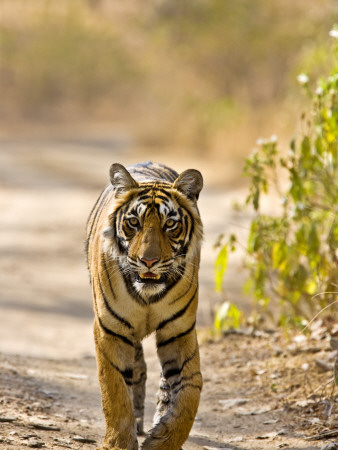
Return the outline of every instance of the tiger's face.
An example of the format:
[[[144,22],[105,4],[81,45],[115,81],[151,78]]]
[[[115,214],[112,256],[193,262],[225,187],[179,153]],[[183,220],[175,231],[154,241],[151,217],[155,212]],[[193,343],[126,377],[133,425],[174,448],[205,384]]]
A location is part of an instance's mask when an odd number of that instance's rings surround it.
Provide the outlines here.
[[[196,203],[202,182],[198,171],[185,175],[189,179],[179,177],[174,184],[162,182],[137,183],[126,170],[128,182],[127,186],[114,185],[118,199],[118,206],[109,217],[110,225],[106,234],[113,236],[112,254],[118,261],[119,267],[128,285],[132,287],[142,297],[157,296],[164,292],[172,286],[184,275],[186,264],[189,264],[189,259],[194,257],[194,240],[200,241],[202,233],[201,224]],[[119,175],[111,177],[115,182]],[[189,189],[183,189],[190,182]],[[199,182],[198,187],[193,184]]]

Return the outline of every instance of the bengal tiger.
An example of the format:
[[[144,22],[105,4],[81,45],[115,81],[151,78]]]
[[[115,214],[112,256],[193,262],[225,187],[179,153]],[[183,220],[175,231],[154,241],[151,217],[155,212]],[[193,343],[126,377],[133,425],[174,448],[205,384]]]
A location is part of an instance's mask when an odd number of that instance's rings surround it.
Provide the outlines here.
[[[170,168],[160,164],[148,162],[126,168],[120,164],[113,164],[110,168],[110,181],[99,197],[89,217],[87,228],[87,258],[91,282],[95,316],[94,331],[99,379],[106,425],[106,431],[102,449],[138,449],[137,434],[143,434],[143,422],[146,375],[146,367],[141,341],[155,331],[157,351],[162,370],[156,411],[152,427],[142,445],[141,449],[179,450],[188,437],[198,408],[202,383],[198,343],[195,329],[198,298],[198,276],[202,236],[203,232],[197,202],[203,183],[200,171],[189,169],[180,174]]]

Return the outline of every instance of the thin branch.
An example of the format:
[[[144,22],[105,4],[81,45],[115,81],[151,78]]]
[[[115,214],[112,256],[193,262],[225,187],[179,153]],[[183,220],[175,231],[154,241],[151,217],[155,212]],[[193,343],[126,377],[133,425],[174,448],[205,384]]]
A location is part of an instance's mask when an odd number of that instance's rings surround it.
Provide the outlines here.
[[[328,305],[317,313],[310,321],[301,331],[303,333],[317,317],[324,311],[336,303],[338,303],[338,300],[335,301]],[[321,292],[323,293],[319,293],[313,296],[312,299],[320,295],[327,294],[338,294],[338,292]]]

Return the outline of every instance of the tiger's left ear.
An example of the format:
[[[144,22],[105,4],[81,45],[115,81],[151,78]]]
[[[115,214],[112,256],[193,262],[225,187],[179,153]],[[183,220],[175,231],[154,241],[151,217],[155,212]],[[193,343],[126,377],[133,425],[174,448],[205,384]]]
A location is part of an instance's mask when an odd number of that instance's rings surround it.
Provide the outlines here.
[[[197,201],[199,197],[199,194],[203,186],[203,178],[201,174],[198,170],[192,169],[188,169],[180,174],[173,184],[173,187],[180,191],[190,199],[194,201]]]
[[[110,170],[110,179],[111,183],[117,191],[117,195],[120,193],[125,192],[133,188],[138,187],[137,183],[132,177],[125,167],[120,164],[116,163],[111,165]]]

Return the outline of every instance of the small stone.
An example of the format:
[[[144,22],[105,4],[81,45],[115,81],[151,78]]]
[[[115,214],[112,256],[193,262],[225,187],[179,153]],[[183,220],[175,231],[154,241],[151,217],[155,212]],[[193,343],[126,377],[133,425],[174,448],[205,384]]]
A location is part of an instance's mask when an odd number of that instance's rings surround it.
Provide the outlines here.
[[[78,435],[76,437],[75,435],[72,439],[77,442],[92,444],[96,444],[96,441],[92,439],[83,437]]]
[[[60,427],[57,426],[52,424],[48,425],[41,423],[34,422],[30,424],[34,429],[50,431],[60,431]]]
[[[264,435],[258,436],[256,436],[256,439],[261,440],[269,439],[273,438],[278,434],[274,432],[270,432],[272,433],[268,433]]]
[[[76,373],[65,373],[61,376],[71,379],[78,380],[86,380],[88,379],[88,375],[84,374]]]
[[[263,422],[264,425],[268,425],[275,424],[279,422],[279,419],[273,419],[269,420]]]
[[[329,443],[322,446],[320,450],[338,450],[338,443]]]
[[[30,439],[27,443],[26,445],[31,448],[41,448],[45,447],[45,443],[41,441],[34,439]]]
[[[7,416],[0,416],[0,422],[3,423],[9,423],[13,422],[17,420],[17,417],[11,416],[5,417]]]
[[[316,366],[321,370],[325,372],[334,370],[333,369],[333,364],[331,364],[324,360],[320,359],[315,359]]]
[[[219,403],[222,405],[223,409],[229,409],[234,407],[243,405],[247,403],[249,399],[245,398],[233,398],[235,399],[219,400]]]
[[[277,436],[283,436],[287,434],[287,430],[285,429],[281,429],[281,430],[277,432]]]

